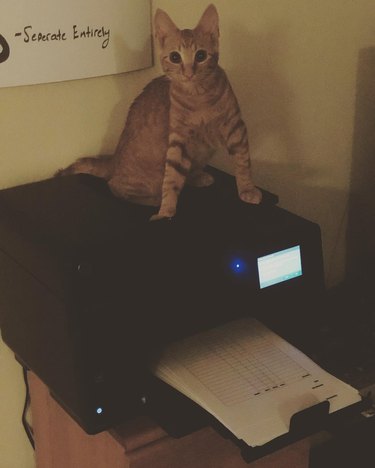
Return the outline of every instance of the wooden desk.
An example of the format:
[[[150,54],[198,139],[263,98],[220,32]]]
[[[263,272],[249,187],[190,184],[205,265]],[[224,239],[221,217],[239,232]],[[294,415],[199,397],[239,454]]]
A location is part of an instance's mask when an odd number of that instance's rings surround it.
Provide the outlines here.
[[[36,456],[37,468],[246,468],[308,468],[310,440],[304,439],[263,458],[249,464],[244,462],[237,446],[208,427],[179,439],[172,439],[158,426],[148,418],[139,418],[123,425],[110,432],[104,432],[94,436],[87,435],[51,397],[46,386],[30,371],[29,378],[32,417],[36,447]]]

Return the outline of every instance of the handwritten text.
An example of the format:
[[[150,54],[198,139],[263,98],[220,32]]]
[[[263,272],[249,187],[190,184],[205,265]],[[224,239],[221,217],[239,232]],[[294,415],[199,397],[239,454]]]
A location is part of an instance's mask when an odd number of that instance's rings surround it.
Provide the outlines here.
[[[110,29],[103,26],[97,27],[88,26],[84,28],[81,28],[77,25],[73,25],[70,34],[60,29],[60,28],[55,31],[35,31],[32,25],[28,25],[24,27],[22,32],[17,32],[14,36],[23,38],[24,43],[34,43],[62,41],[66,41],[70,39],[74,40],[74,41],[82,39],[91,39],[96,38],[101,39],[101,48],[104,49],[108,46],[110,39]]]

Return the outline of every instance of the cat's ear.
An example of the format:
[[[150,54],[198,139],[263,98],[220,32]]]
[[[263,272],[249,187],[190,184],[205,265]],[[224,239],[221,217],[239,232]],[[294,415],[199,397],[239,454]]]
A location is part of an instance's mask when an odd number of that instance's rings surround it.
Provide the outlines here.
[[[219,37],[219,18],[218,13],[216,7],[211,3],[206,9],[203,14],[198,24],[195,29],[201,31],[205,34],[212,34],[217,40]]]
[[[157,9],[154,18],[155,37],[157,38],[161,46],[163,46],[165,38],[170,35],[172,35],[178,32],[178,29],[166,12],[160,9]]]

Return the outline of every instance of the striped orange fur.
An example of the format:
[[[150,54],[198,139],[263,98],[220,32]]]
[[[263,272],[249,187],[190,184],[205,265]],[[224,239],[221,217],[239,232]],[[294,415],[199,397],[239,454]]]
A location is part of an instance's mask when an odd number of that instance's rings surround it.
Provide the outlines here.
[[[115,195],[136,203],[159,206],[159,212],[150,219],[170,218],[175,215],[179,196],[186,182],[199,187],[210,185],[214,178],[203,170],[217,146],[224,146],[234,160],[235,174],[239,196],[244,201],[250,203],[260,203],[261,194],[252,181],[247,130],[236,98],[225,72],[219,65],[219,20],[216,8],[211,4],[204,12],[197,26],[193,29],[179,30],[164,10],[157,10],[154,20],[155,36],[159,46],[161,64],[165,75],[152,80],[136,99],[130,108],[125,126],[114,155],[106,158],[83,158],[61,171],[61,175],[82,172],[105,178]]]

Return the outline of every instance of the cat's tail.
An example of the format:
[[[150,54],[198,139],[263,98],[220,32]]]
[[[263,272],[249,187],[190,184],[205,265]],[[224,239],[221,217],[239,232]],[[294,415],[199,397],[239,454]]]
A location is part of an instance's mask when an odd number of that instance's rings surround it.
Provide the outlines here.
[[[79,159],[69,166],[64,169],[58,170],[55,174],[55,176],[63,176],[75,174],[89,174],[107,180],[111,179],[113,173],[114,167],[114,156],[112,155],[110,156],[88,157],[84,157]]]

